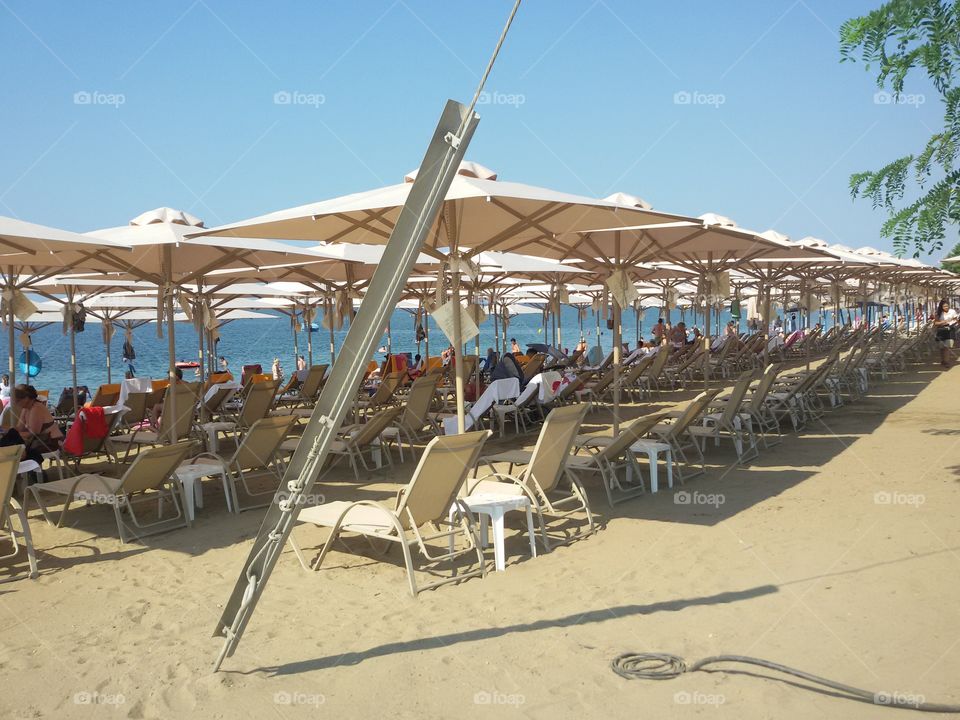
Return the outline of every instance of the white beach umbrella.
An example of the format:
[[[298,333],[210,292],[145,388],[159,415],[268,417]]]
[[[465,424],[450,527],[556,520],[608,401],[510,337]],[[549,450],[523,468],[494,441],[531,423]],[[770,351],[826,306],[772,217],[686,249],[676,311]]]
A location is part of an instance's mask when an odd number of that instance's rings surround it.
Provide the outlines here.
[[[476,168],[463,166],[447,192],[443,208],[430,233],[431,240],[421,251],[444,260],[441,249],[448,248],[453,264],[488,250],[522,252],[543,257],[542,242],[553,236],[593,227],[607,227],[683,220],[687,218],[517,183],[473,177]],[[284,210],[204,231],[200,234],[224,237],[266,237],[296,240],[382,244],[388,239],[413,184],[402,183]],[[459,371],[463,364],[457,362],[458,410],[459,427],[463,428],[462,377]],[[459,268],[453,266],[452,287],[454,300],[459,302]],[[460,313],[452,312],[453,334],[460,346]]]
[[[300,273],[307,273],[319,280],[323,272],[345,267],[342,262],[319,256],[305,248],[257,238],[222,239],[186,237],[189,233],[204,229],[202,220],[188,213],[168,208],[158,208],[135,217],[128,225],[92,231],[87,236],[122,242],[135,248],[125,270],[129,277],[145,279],[155,283],[164,297],[157,313],[169,318],[168,331],[169,373],[173,377],[175,358],[175,346],[173,318],[174,293],[186,283],[196,284],[198,293],[202,295],[205,283],[211,278],[214,285],[230,282],[231,278],[249,273],[272,279],[293,272],[288,265],[296,263]]]
[[[108,240],[95,240],[72,232],[0,216],[0,283],[6,308],[3,318],[8,327],[8,367],[11,383],[16,383],[16,365],[14,355],[14,316],[29,314],[29,302],[23,292],[34,284],[62,272],[77,270],[107,271],[122,268],[129,259],[130,249],[123,244]]]

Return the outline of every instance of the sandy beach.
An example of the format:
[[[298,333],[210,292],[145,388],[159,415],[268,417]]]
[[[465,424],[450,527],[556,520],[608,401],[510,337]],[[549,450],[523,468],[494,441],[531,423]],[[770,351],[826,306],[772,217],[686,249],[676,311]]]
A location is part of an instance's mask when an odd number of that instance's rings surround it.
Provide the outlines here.
[[[401,564],[337,552],[323,572],[307,574],[286,551],[238,651],[217,675],[209,671],[220,644],[211,634],[260,521],[262,511],[228,514],[221,490],[211,481],[194,527],[121,546],[109,507],[78,508],[68,529],[48,528],[35,508],[30,512],[41,577],[0,585],[0,666],[6,691],[0,698],[0,716],[12,718],[335,717],[634,717],[639,716],[770,718],[910,716],[912,711],[881,709],[761,677],[762,672],[698,673],[663,682],[625,681],[610,671],[610,659],[624,651],[664,651],[692,660],[725,652],[763,657],[870,690],[923,696],[927,701],[958,702],[960,659],[960,514],[956,503],[960,414],[955,403],[960,375],[925,364],[873,387],[865,401],[828,412],[823,421],[785,439],[747,468],[731,467],[732,449],[707,447],[708,473],[686,483],[689,504],[667,489],[609,509],[598,484],[587,484],[602,529],[589,538],[532,559],[518,522],[508,530],[506,571],[425,592],[416,601],[409,596]],[[331,498],[390,498],[396,492],[389,470],[377,471],[360,487],[340,469],[322,489]],[[683,399],[690,393],[673,393],[665,401],[627,408],[628,415]],[[306,545],[320,543],[324,530],[298,530]],[[393,478],[407,479],[410,461],[393,469]],[[587,420],[598,429],[607,419],[597,413]]]

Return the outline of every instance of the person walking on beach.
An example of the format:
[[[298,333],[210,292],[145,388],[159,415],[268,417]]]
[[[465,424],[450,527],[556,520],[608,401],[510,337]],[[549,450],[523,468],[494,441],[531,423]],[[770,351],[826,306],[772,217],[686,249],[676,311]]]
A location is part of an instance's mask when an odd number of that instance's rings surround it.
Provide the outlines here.
[[[952,350],[954,344],[953,336],[957,326],[958,314],[956,310],[949,307],[949,302],[944,298],[938,305],[934,320],[937,343],[940,347],[941,365],[946,369],[952,368],[954,362]]]
[[[220,372],[223,373],[229,372],[228,367],[228,361],[225,356],[221,355],[219,358],[219,362]]]
[[[511,354],[517,355],[522,354],[521,349],[515,338],[511,338]]]
[[[660,318],[657,323],[653,328],[652,333],[655,341],[659,346],[667,334],[667,330],[664,319]]]

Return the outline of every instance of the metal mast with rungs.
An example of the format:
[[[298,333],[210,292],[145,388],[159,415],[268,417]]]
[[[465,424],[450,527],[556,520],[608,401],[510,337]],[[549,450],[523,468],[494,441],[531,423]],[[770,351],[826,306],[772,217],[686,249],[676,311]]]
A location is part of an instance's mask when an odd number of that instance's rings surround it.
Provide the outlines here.
[[[328,455],[329,449],[350,407],[367,362],[413,268],[421,248],[443,205],[445,197],[479,121],[474,109],[521,1],[516,1],[469,107],[451,100],[447,102],[409,194],[375,273],[301,439],[281,482],[281,486],[268,510],[232,593],[212,635],[225,638],[213,670],[218,670],[226,657],[232,656],[294,525],[305,498],[310,492]]]

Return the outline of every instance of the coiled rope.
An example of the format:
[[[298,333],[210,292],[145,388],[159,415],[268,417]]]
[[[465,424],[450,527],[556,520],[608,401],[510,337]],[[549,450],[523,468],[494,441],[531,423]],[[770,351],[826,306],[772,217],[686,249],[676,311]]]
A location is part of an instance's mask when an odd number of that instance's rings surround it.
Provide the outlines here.
[[[682,657],[665,653],[623,653],[610,662],[614,672],[627,679],[667,680],[688,673],[704,670],[710,665],[721,663],[740,663],[761,667],[803,679],[815,684],[841,692],[846,698],[884,707],[896,707],[936,713],[960,713],[960,704],[927,703],[922,696],[897,692],[873,692],[847,685],[767,660],[739,655],[722,655],[707,657],[689,666]]]

